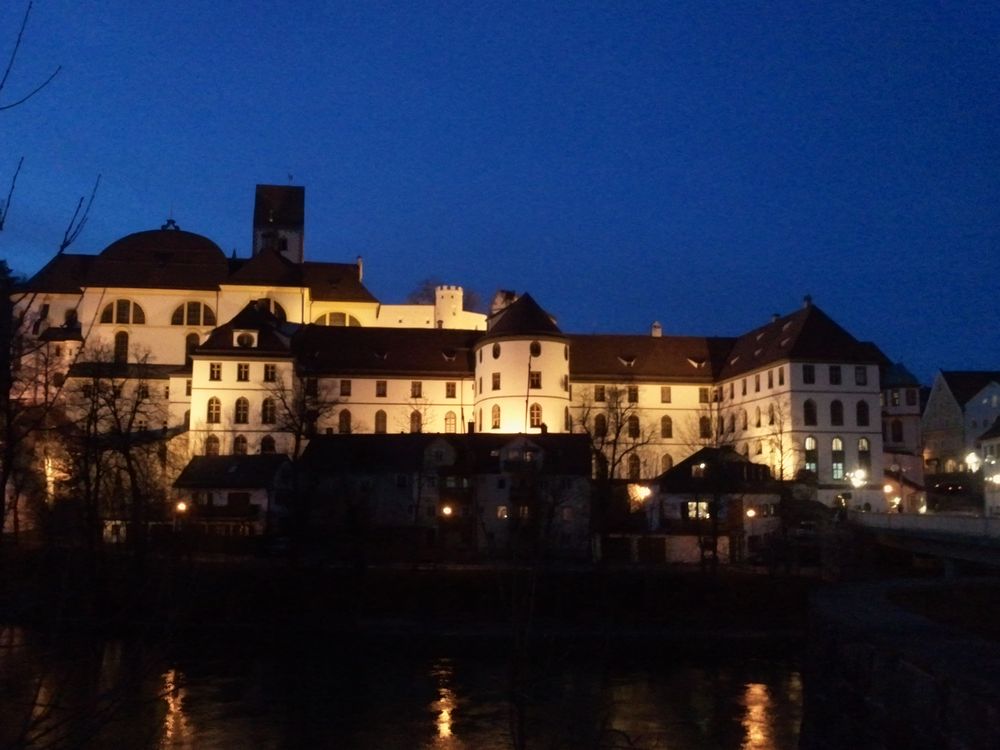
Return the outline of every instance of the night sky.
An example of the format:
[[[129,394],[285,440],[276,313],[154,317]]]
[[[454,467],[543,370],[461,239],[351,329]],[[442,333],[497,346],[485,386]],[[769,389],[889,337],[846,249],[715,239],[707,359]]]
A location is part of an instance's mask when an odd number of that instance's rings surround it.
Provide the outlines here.
[[[96,252],[127,233],[159,227],[171,214],[182,228],[209,236],[228,253],[249,254],[254,185],[266,182],[306,186],[306,258],[348,262],[363,254],[368,287],[384,302],[400,302],[425,276],[463,285],[488,299],[498,287],[530,292],[568,331],[641,333],[659,319],[666,334],[737,335],[798,307],[805,294],[859,338],[872,340],[927,382],[937,369],[1000,369],[1000,309],[996,294],[1000,235],[1000,3],[944,3],[540,2],[536,3],[216,2],[36,0],[23,47],[0,102],[15,101],[61,64],[56,81],[26,104],[0,113],[0,184],[4,191],[21,154],[25,159],[0,252],[19,273],[32,273],[53,255],[76,201],[103,175],[91,219],[72,252]],[[11,50],[25,1],[0,5],[0,51]]]

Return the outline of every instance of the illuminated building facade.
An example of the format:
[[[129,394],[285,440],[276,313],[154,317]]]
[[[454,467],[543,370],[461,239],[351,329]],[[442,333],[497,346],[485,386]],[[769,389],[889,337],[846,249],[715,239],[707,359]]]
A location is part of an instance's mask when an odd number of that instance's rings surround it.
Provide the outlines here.
[[[180,230],[171,220],[160,229],[126,236],[96,255],[59,254],[18,293],[19,305],[29,306],[30,333],[43,343],[32,366],[39,372],[34,398],[60,398],[95,357],[125,367],[142,365],[142,383],[125,384],[157,405],[155,421],[147,417],[140,428],[177,431],[171,447],[182,458],[219,454],[300,453],[316,434],[397,433],[586,434],[596,449],[594,471],[618,478],[651,479],[703,447],[731,447],[754,462],[768,465],[776,479],[811,477],[823,502],[879,506],[883,501],[879,368],[886,360],[874,345],[854,339],[807,298],[802,308],[734,338],[665,335],[658,323],[644,336],[566,334],[530,295],[500,294],[489,315],[464,310],[461,287],[438,286],[433,304],[384,305],[364,286],[362,259],[347,264],[310,262],[302,259],[301,189],[260,187],[255,211],[253,256],[228,259],[211,239]]]

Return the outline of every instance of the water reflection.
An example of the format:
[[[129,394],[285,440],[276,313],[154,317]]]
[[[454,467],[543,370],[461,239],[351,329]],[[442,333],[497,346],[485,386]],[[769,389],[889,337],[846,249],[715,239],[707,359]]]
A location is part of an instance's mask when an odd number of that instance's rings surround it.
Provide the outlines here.
[[[436,647],[361,642],[338,646],[325,642],[299,643],[281,649],[248,640],[204,646],[173,643],[155,649],[139,640],[120,641],[79,638],[54,645],[39,635],[0,629],[0,747],[54,746],[94,750],[112,747],[169,750],[210,750],[246,746],[265,748],[377,748],[381,750],[496,750],[510,748],[515,715],[529,746],[567,750],[578,747],[689,750],[793,750],[797,745],[802,689],[795,666],[783,657],[679,653],[661,647],[645,654],[625,647],[615,650],[562,646],[542,649],[528,658],[513,692],[508,651],[501,642],[452,652]],[[523,700],[515,709],[509,699],[515,693]]]

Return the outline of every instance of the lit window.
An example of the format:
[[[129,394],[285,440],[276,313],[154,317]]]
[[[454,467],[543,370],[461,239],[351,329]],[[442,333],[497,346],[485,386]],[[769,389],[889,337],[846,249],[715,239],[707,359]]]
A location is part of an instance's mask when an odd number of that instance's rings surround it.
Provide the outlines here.
[[[455,412],[450,411],[445,414],[444,424],[445,424],[445,433],[455,433],[456,431],[457,420]]]
[[[831,442],[831,474],[833,480],[844,479],[844,456],[843,441],[838,437],[834,437]]]
[[[496,509],[496,517],[500,520],[504,520],[509,518],[509,510],[508,506],[504,505],[498,505]]]
[[[542,423],[542,408],[540,404],[534,403],[529,408],[530,427],[535,428],[541,427]]]
[[[862,437],[858,441],[858,459],[859,467],[867,473],[869,473],[871,469],[871,459],[870,444],[867,438]]]
[[[818,474],[818,456],[817,443],[814,437],[810,436],[804,440],[804,447],[805,469],[815,474]]]
[[[491,412],[491,429],[499,429],[501,421],[501,411],[499,405],[493,405]]]

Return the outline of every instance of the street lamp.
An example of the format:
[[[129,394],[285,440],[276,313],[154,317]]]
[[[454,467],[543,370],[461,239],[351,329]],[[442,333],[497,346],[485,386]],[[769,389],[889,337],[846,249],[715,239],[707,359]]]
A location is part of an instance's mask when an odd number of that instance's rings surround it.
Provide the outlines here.
[[[182,500],[176,503],[174,508],[173,529],[175,531],[177,530],[179,521],[186,513],[188,509],[188,504]]]

